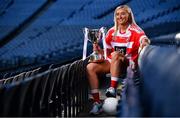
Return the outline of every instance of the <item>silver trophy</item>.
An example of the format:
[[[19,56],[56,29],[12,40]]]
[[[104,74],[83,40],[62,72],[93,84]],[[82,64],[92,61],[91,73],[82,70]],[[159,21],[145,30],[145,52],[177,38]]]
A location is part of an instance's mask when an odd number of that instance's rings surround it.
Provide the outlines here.
[[[85,35],[85,36],[88,40],[89,41],[94,44],[97,44],[98,46],[98,44],[101,40],[103,37],[103,32],[104,28],[98,29],[90,29],[86,28],[84,29]],[[92,54],[90,56],[89,62],[100,62],[104,61],[104,56],[100,50],[94,50]],[[87,46],[87,43],[86,44]]]

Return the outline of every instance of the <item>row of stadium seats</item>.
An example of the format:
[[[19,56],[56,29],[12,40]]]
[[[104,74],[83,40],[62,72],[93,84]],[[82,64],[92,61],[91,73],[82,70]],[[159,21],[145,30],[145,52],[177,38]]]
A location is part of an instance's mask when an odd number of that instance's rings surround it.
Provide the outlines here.
[[[84,108],[84,104],[86,104],[88,100],[88,92],[87,79],[85,79],[85,67],[87,63],[87,60],[83,61],[82,60],[78,60],[71,63],[57,67],[55,66],[41,73],[37,73],[34,75],[27,78],[22,79],[21,81],[17,81],[0,85],[0,116],[8,117],[12,116],[25,117],[40,117],[44,116],[55,117],[73,117],[77,116]]]
[[[142,93],[142,106],[144,111],[144,115],[142,116],[148,117],[146,116],[155,117],[179,117],[180,115],[179,111],[180,103],[179,101],[180,97],[180,90],[179,85],[180,79],[179,81],[180,74],[179,69],[180,71],[180,64],[179,62],[180,58],[179,47],[171,46],[148,46],[144,51],[140,57],[139,60],[141,60],[139,64],[140,64],[140,69],[142,77],[141,82],[142,80],[143,84],[141,87]]]
[[[118,111],[117,116],[120,117],[179,117],[180,115],[179,111],[178,110],[180,105],[179,98],[180,100],[179,87],[179,61],[180,58],[179,53],[179,48],[174,45],[166,45],[159,43],[156,45],[151,45],[145,48],[141,54],[140,55],[139,61],[140,69],[140,77],[129,78],[127,77],[123,80],[123,84],[122,97],[117,108],[118,108]],[[138,79],[138,85],[136,81]],[[162,59],[163,61],[165,63],[162,63]],[[169,37],[173,37],[171,36],[169,35]]]
[[[151,38],[169,33],[171,33],[176,32],[180,30],[178,26],[180,19],[177,14],[179,14],[180,13],[179,8],[180,10],[180,2],[177,0],[174,0],[170,1],[157,1],[155,2],[157,3],[152,6],[150,5],[145,8],[144,8],[143,12],[136,12],[139,10],[135,10],[139,7],[137,5],[136,7],[135,1],[128,3],[132,8],[134,12],[135,18],[135,19],[140,26],[144,29],[149,38]],[[169,26],[168,24],[172,24],[172,26],[170,26],[174,28],[165,28]],[[150,0],[149,3],[151,3]],[[168,26],[165,25],[167,24]]]
[[[130,72],[127,75],[125,79],[123,79],[123,85],[122,89],[121,98],[117,107],[118,111],[117,109],[117,116],[120,117],[142,117],[143,112],[142,109],[141,99],[140,96],[141,98],[140,86],[142,86],[142,83],[140,81],[140,77],[141,77],[138,72],[134,73],[134,77],[133,78],[129,76],[128,75],[129,74],[130,76],[130,73],[132,71],[128,71]]]
[[[24,1],[20,0],[13,0],[12,4],[7,8],[5,13],[1,15],[0,20],[0,32],[1,30],[0,36],[0,40],[1,40],[11,32],[22,25],[22,24],[34,14],[46,1],[44,0],[38,0],[34,1],[28,0]],[[9,0],[7,1],[5,2],[12,2]]]
[[[60,60],[64,60],[67,58],[71,58],[77,55],[72,55],[72,52],[80,50],[82,50],[82,41],[83,43],[82,35],[84,34],[78,35],[80,34],[78,33],[83,31],[79,28],[68,27],[56,26],[61,20],[65,19],[70,16],[72,12],[74,12],[84,5],[82,4],[77,4],[79,3],[73,4],[74,6],[73,8],[70,3],[71,1],[67,4],[64,4],[68,2],[66,1],[57,1],[52,5],[51,5],[47,11],[34,22],[32,23],[30,27],[23,31],[23,33],[18,36],[13,40],[3,47],[3,50],[0,50],[1,56],[5,63],[1,65],[7,65],[7,61],[8,63],[9,61],[11,66],[13,63],[17,63],[13,65],[17,65],[20,61],[18,60],[21,60],[21,64],[25,58],[25,64],[29,64],[26,62],[33,63],[42,61],[42,59],[47,59],[47,61],[52,60],[53,55],[57,57],[53,59]],[[73,41],[78,39],[82,39],[73,44],[69,44],[69,42]],[[17,60],[10,62],[11,59],[12,61],[12,57],[17,59]],[[68,30],[70,29],[71,30],[69,35],[65,34],[70,31]],[[44,20],[48,21],[43,24]],[[75,36],[75,32],[79,31],[76,35]],[[69,13],[64,12],[64,11],[68,11]],[[83,3],[86,4],[85,0]],[[70,38],[67,40],[68,36]],[[63,52],[68,51],[65,53]],[[65,6],[66,5],[66,7],[62,7]],[[52,15],[53,12],[53,17]],[[52,19],[53,21],[50,20]]]
[[[13,83],[15,82],[22,81],[26,78],[33,76],[37,74],[41,68],[40,66],[39,68],[32,70],[31,70],[27,72],[23,72],[17,75],[6,78],[0,79],[0,86]]]
[[[154,40],[152,44],[144,49],[140,55],[139,61],[140,71],[140,77],[128,78],[126,77],[123,81],[122,99],[120,101],[118,107],[117,106],[118,110],[117,116],[120,117],[179,117],[179,111],[178,111],[180,103],[179,100],[180,96],[179,91],[179,63],[180,56],[179,55],[179,48],[174,42],[174,44],[158,42],[160,40]],[[175,42],[175,34],[170,34],[172,35],[162,36],[157,39],[164,39],[168,40],[169,37],[172,41],[172,38]],[[158,43],[157,44],[153,46],[154,42]],[[138,79],[138,85],[136,81]],[[163,59],[163,64],[162,62]]]
[[[170,22],[180,22],[180,16],[178,15],[180,12],[180,7],[179,5],[179,9],[175,10],[176,11],[169,13],[171,14],[166,14],[162,16],[157,18],[150,21],[145,24],[142,24],[142,27],[146,28],[151,27],[153,27],[159,24],[164,24]]]
[[[160,17],[166,14],[171,13],[174,9],[175,8],[179,8],[179,4],[176,3],[178,3],[177,0],[170,0],[172,1],[168,1],[158,5],[158,4],[152,9],[153,8],[149,9],[145,9],[143,12],[139,12],[139,13],[135,10],[137,12],[134,12],[138,15],[135,15],[137,22],[141,24],[145,24],[145,23],[154,19],[158,17]],[[135,4],[134,6],[136,6]],[[132,8],[134,8],[133,6]],[[165,18],[164,20],[166,20]]]
[[[51,58],[56,57],[53,59],[60,60],[65,60],[69,58],[75,58],[80,56],[81,54],[82,56],[82,50],[83,38],[79,38],[83,36],[83,31],[82,29],[78,30],[80,28],[72,27],[61,27],[57,26],[52,29],[45,33],[40,36],[37,36],[31,39],[27,38],[21,38],[21,36],[18,36],[16,41],[15,39],[12,43],[11,42],[5,46],[8,48],[8,46],[12,46],[13,42],[16,43],[17,40],[18,42],[18,39],[21,39],[25,42],[23,42],[16,47],[13,48],[9,47],[9,48],[5,53],[1,55],[1,59],[7,59],[11,60],[13,56],[14,57],[18,57],[30,59],[33,61],[32,59],[38,57],[38,58],[34,60],[35,62],[38,61],[42,61],[40,58],[41,56],[45,58],[46,60],[50,60]],[[70,32],[68,31],[73,31],[73,34],[67,35],[66,36],[66,32]],[[81,36],[79,36],[77,32],[82,32]],[[21,61],[22,64],[24,62],[25,65],[25,61]],[[82,40],[77,40],[76,38],[80,39]],[[74,43],[69,43],[69,42],[73,42]],[[76,52],[78,53],[73,53]],[[68,41],[67,39],[68,37]],[[28,44],[27,42],[28,40]]]
[[[13,4],[14,0],[1,0],[0,3],[0,16],[1,16],[6,13],[7,9]]]

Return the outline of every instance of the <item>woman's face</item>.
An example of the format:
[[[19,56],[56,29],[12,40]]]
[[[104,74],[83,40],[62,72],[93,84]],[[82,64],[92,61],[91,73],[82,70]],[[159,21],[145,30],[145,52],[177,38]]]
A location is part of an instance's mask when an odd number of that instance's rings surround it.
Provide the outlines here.
[[[129,16],[129,12],[128,14],[127,10],[120,8],[122,9],[118,9],[116,13],[116,18],[118,25],[126,25],[128,22]]]

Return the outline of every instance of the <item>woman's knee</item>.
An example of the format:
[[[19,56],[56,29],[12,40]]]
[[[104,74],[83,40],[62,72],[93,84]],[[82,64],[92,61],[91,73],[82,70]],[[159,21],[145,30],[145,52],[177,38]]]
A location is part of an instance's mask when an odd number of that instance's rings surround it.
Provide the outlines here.
[[[88,72],[96,72],[96,68],[97,68],[95,63],[89,63],[86,68]]]

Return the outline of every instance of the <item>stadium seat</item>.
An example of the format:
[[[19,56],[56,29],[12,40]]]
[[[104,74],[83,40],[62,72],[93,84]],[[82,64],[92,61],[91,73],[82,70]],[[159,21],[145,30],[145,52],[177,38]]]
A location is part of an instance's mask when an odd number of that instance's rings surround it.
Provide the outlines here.
[[[23,81],[22,81],[19,93],[20,95],[20,101],[17,107],[18,111],[17,112],[17,116],[22,117],[27,117],[31,116],[30,111],[31,105],[33,104],[31,104],[33,92],[33,89],[36,79],[31,77],[32,78],[27,79]]]
[[[58,86],[57,85],[57,79],[59,78],[60,72],[59,73],[60,69],[61,68],[57,68],[53,69],[51,74],[50,77],[49,82],[48,80],[48,85],[46,89],[47,93],[47,97],[45,97],[44,103],[47,103],[44,105],[46,105],[43,109],[41,106],[41,112],[42,116],[44,116],[55,117],[56,115],[56,108],[58,108],[57,105],[57,97],[56,99],[57,92],[56,94],[57,90],[58,89],[62,87]]]
[[[179,101],[180,97],[179,92],[179,68],[180,66],[179,61],[180,57],[177,51],[178,48],[175,46],[148,46],[144,51],[140,57],[141,62],[139,60],[140,68],[143,80],[142,92],[143,104],[144,114],[147,116],[151,116],[151,117],[155,116],[162,117],[160,116],[176,117],[180,115],[178,110],[180,105]],[[163,64],[162,62],[163,59]]]
[[[19,0],[14,1],[12,0],[7,0],[4,5],[5,5],[4,7],[11,3],[11,5],[9,6],[7,11],[3,14],[1,15],[4,16],[0,18],[0,29],[3,30],[3,33],[0,34],[0,40],[2,39],[10,33],[17,28],[29,18],[34,14],[32,13],[35,13],[45,2],[44,0],[34,1],[28,2],[30,1],[23,1],[23,2]],[[2,11],[3,9],[0,8]],[[15,19],[13,20],[10,19]]]
[[[15,76],[14,77],[12,81],[13,82],[22,81],[24,79],[25,73],[26,72],[23,72]]]
[[[1,107],[2,107],[2,116],[6,117],[10,116],[8,117],[12,116],[10,117],[14,116],[13,117],[17,116],[17,109],[18,111],[17,107],[19,103],[19,99],[20,97],[19,95],[20,85],[21,87],[20,83],[13,83],[15,84],[10,84],[6,86],[5,85],[4,92],[3,96],[0,97],[2,97],[2,101],[1,102],[3,103]]]
[[[4,78],[4,83],[2,84],[11,84],[13,81],[14,77],[10,77],[5,79]]]
[[[31,104],[32,106],[30,108],[30,112],[31,116],[40,116],[40,106],[42,101],[40,100],[44,98],[42,97],[46,97],[48,96],[44,96],[46,86],[50,75],[50,71],[47,71],[43,73],[34,77],[37,79],[35,79],[35,83],[32,89],[33,89],[32,99]]]
[[[5,79],[0,79],[0,85],[1,87],[4,83]]]

